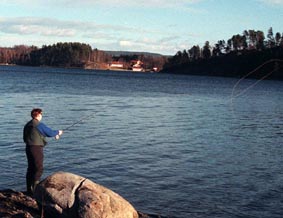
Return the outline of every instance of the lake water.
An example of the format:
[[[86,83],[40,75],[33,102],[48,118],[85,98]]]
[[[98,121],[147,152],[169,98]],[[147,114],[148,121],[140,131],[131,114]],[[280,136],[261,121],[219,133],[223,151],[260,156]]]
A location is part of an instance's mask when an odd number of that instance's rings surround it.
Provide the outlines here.
[[[243,80],[236,86],[238,79],[174,75],[71,69],[12,67],[1,66],[0,71],[0,160],[1,166],[0,189],[12,188],[18,190],[25,190],[25,178],[26,166],[25,147],[22,141],[22,130],[25,123],[30,120],[30,110],[35,107],[43,108],[44,114],[42,122],[55,129],[67,129],[59,141],[51,139],[45,149],[45,166],[43,178],[57,171],[65,171],[78,174],[109,188],[118,193],[134,205],[136,209],[145,213],[161,215],[167,217],[185,218],[189,217],[198,218],[232,218],[236,217],[263,218],[281,218],[283,212],[283,81],[261,81],[255,85],[256,80]]]

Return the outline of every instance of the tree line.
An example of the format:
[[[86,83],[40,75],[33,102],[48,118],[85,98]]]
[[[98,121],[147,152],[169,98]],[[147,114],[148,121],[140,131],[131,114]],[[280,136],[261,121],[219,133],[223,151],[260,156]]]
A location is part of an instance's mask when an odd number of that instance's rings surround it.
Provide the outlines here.
[[[129,52],[126,54],[113,54],[113,52],[109,52],[96,49],[92,49],[90,45],[82,43],[74,42],[61,42],[51,45],[43,45],[41,49],[35,46],[31,46],[19,45],[12,48],[6,48],[0,47],[0,64],[10,64],[32,66],[40,66],[63,67],[76,67],[94,69],[108,69],[112,61],[117,61],[121,62],[128,67],[127,70],[131,65],[133,60],[141,60],[145,64],[144,66],[150,69],[154,67],[161,69],[166,61],[166,58],[161,55],[152,54],[146,53],[142,53],[136,54],[133,52]]]
[[[66,67],[83,67],[93,62],[100,63],[106,62],[111,60],[111,56],[106,54],[105,52],[97,49],[92,49],[90,45],[82,43],[74,42],[68,42],[63,43],[62,42],[51,45],[45,45],[40,48],[33,46],[27,46],[23,45],[15,46],[12,48],[0,48],[0,63],[5,64],[11,64],[33,66],[43,66]]]
[[[190,49],[182,51],[178,51],[175,55],[168,59],[168,62],[165,64],[163,72],[188,74],[220,76],[242,76],[254,69],[258,66],[271,59],[278,59],[283,60],[283,34],[277,32],[275,35],[271,26],[268,30],[266,37],[262,31],[248,30],[243,31],[242,35],[238,34],[233,36],[226,41],[224,40],[220,40],[213,46],[210,45],[209,41],[206,41],[203,47],[196,45],[192,46]],[[252,75],[252,77],[258,78],[263,75],[266,71],[275,69],[273,74],[273,78],[283,79],[282,65],[282,61],[279,61],[259,70],[256,74]]]
[[[167,66],[185,63],[188,62],[192,62],[201,59],[208,59],[212,57],[216,57],[226,55],[232,53],[237,54],[241,51],[242,52],[254,50],[258,50],[258,51],[262,50],[276,47],[283,46],[283,34],[277,32],[274,37],[272,26],[268,31],[267,36],[267,40],[266,40],[264,32],[260,31],[250,30],[245,30],[242,35],[238,34],[233,36],[229,39],[227,41],[223,40],[219,40],[214,46],[211,46],[209,41],[206,41],[202,48],[198,45],[193,45],[190,49],[177,52],[173,57],[168,60]]]

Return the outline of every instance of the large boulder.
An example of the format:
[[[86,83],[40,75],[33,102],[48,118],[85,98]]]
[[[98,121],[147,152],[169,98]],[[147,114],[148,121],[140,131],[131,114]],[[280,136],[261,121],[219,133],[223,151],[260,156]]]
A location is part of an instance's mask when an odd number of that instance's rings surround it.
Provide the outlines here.
[[[71,173],[63,172],[58,172],[41,181],[36,188],[34,195],[39,206],[46,217],[71,218],[137,218],[139,217],[137,212],[132,205],[116,193],[83,177]]]

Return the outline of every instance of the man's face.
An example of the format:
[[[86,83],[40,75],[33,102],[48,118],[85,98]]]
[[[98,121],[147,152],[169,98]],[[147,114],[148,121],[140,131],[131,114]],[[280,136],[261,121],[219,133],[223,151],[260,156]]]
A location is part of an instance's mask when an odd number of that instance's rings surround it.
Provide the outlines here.
[[[38,114],[39,115],[35,118],[39,121],[43,120],[42,119],[42,113]]]

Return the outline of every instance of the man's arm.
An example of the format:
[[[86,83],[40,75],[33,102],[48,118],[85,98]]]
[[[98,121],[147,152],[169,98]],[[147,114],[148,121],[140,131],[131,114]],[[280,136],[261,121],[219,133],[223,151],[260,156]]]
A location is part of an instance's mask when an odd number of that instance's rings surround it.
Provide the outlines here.
[[[53,130],[47,126],[43,123],[40,123],[37,127],[38,130],[43,136],[48,137],[56,137],[54,136],[59,135],[59,130]]]

